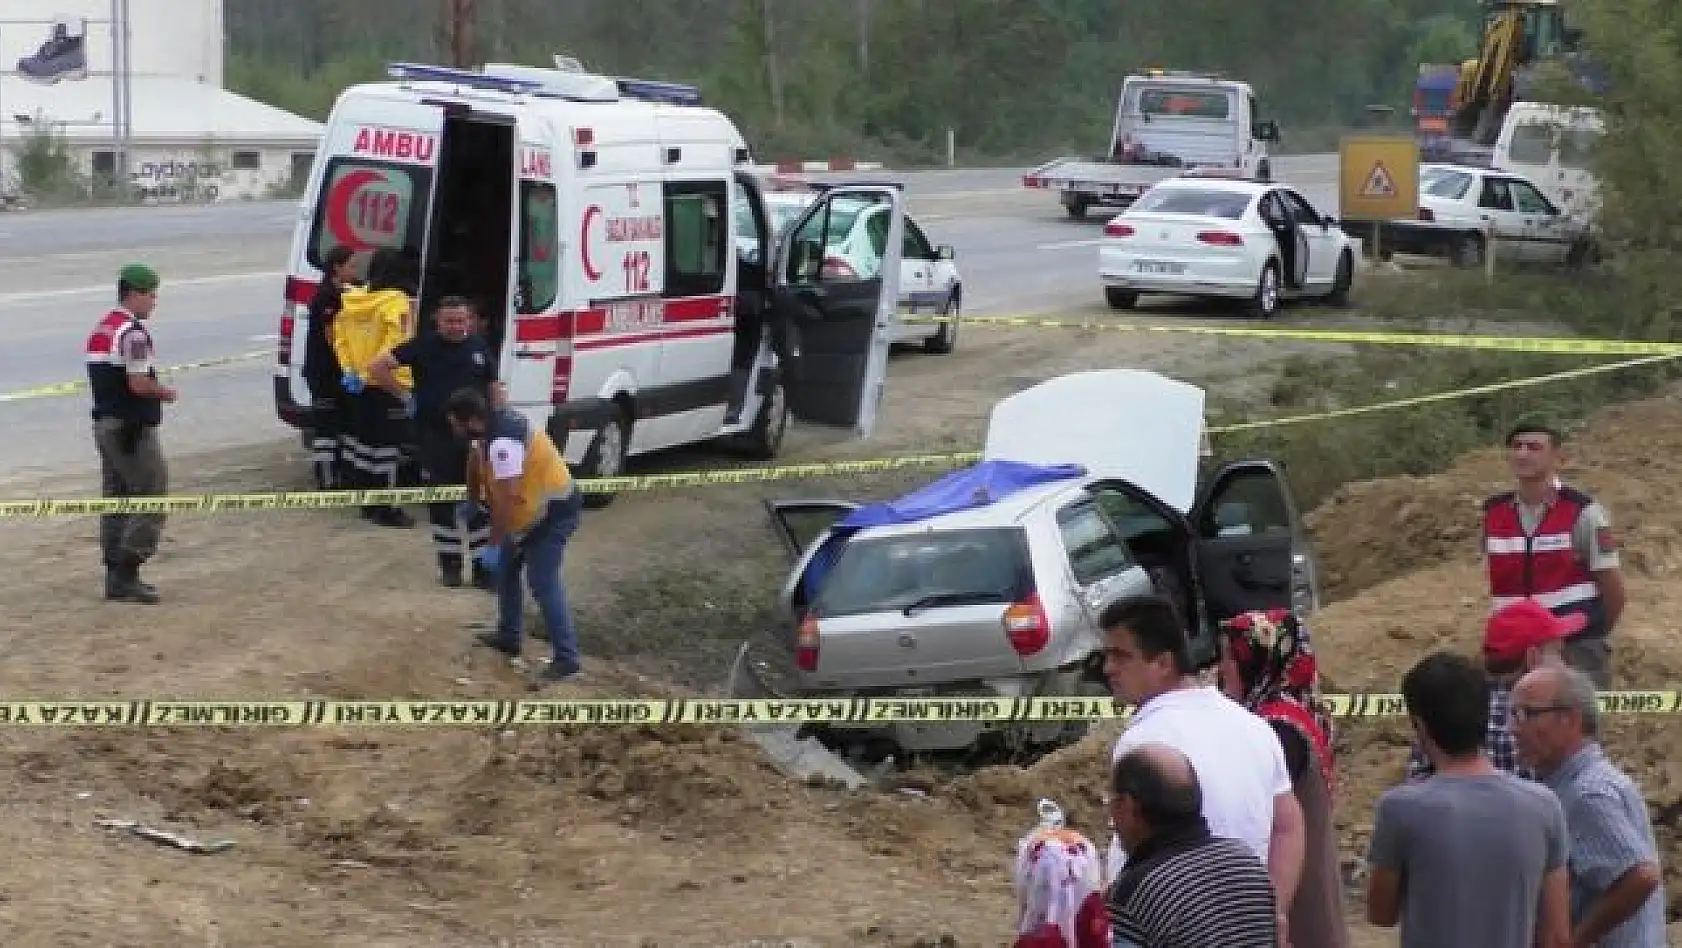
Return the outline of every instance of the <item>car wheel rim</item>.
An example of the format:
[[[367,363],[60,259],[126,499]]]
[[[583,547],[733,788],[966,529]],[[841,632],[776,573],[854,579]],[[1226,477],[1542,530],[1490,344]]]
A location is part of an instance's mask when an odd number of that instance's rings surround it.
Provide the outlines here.
[[[952,321],[944,323],[941,330],[944,342],[949,345],[955,343],[958,333],[958,328],[959,307],[956,303],[949,305],[946,314]]]
[[[1269,269],[1264,272],[1262,282],[1261,297],[1262,311],[1269,313],[1273,312],[1277,305],[1278,292],[1277,279],[1273,270]]]

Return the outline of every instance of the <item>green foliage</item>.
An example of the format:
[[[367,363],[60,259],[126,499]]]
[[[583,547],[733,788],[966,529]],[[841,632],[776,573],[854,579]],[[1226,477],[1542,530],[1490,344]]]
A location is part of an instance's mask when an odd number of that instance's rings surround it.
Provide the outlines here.
[[[30,131],[18,141],[11,143],[13,171],[19,191],[37,203],[60,203],[86,194],[88,187],[63,136],[57,134],[43,116],[37,116],[38,120],[30,124]]]
[[[700,83],[710,98],[738,119],[761,155],[813,157],[829,153],[926,161],[942,157],[949,126],[967,164],[990,158],[1025,160],[1055,152],[1094,153],[1106,147],[1119,83],[1128,72],[1146,66],[1220,70],[1256,84],[1265,113],[1282,121],[1287,142],[1295,149],[1334,140],[1321,130],[1360,123],[1371,103],[1406,109],[1420,56],[1459,58],[1475,40],[1477,0],[1139,0],[841,0],[823,4],[790,0],[479,0],[475,31],[480,60],[547,64],[557,51],[575,55],[593,69]],[[228,0],[229,86],[307,116],[323,117],[344,85],[381,76],[383,63],[399,55],[440,61],[439,3],[387,0]]]

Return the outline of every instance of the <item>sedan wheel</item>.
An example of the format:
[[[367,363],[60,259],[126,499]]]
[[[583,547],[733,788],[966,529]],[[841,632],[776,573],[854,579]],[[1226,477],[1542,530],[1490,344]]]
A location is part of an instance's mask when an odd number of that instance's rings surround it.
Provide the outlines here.
[[[1248,307],[1252,316],[1268,319],[1276,315],[1280,306],[1281,295],[1279,269],[1277,263],[1270,261],[1265,266],[1261,274],[1255,295],[1251,300]]]

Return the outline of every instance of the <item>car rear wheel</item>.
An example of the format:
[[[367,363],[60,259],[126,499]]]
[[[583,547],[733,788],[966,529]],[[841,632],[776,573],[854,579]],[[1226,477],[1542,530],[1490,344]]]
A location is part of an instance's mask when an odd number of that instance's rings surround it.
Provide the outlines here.
[[[769,460],[777,456],[786,431],[789,417],[786,392],[779,373],[770,393],[763,400],[752,427],[744,437],[743,443],[746,453],[756,460]]]
[[[1465,268],[1475,268],[1483,265],[1486,250],[1483,237],[1478,234],[1469,232],[1455,236],[1450,248],[1450,257],[1452,265]]]
[[[1277,261],[1269,260],[1262,270],[1254,296],[1248,301],[1247,308],[1249,315],[1263,319],[1270,319],[1278,313],[1281,304],[1280,271]]]
[[[1135,291],[1112,287],[1105,287],[1105,299],[1110,307],[1121,310],[1133,310],[1137,305],[1139,293]]]
[[[939,323],[937,332],[924,340],[924,351],[931,354],[950,354],[955,348],[959,327],[958,320],[960,313],[960,298],[955,290],[948,300],[940,315],[953,321]]]
[[[1341,254],[1332,288],[1325,298],[1325,302],[1329,305],[1337,307],[1343,307],[1348,305],[1354,277],[1354,268],[1353,255],[1347,250]]]

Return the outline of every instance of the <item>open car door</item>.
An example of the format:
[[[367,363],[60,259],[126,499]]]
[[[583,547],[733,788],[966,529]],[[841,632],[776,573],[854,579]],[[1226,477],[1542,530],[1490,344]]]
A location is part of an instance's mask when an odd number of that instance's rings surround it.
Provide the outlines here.
[[[799,560],[826,530],[858,508],[858,504],[832,500],[799,500],[783,501],[765,500],[775,530],[793,560]]]
[[[1211,625],[1245,612],[1291,607],[1303,616],[1317,608],[1319,598],[1312,554],[1282,469],[1276,461],[1249,458],[1224,465],[1210,479],[1193,512],[1192,521],[1196,535],[1197,568]]]
[[[772,312],[785,334],[783,377],[790,413],[809,423],[853,429],[858,438],[872,434],[884,386],[888,353],[896,330],[904,222],[903,199],[899,185],[883,185],[838,185],[830,187],[778,239],[772,294]],[[886,203],[889,207],[889,229],[880,266],[855,268],[835,253],[851,231],[855,219],[869,206]]]

